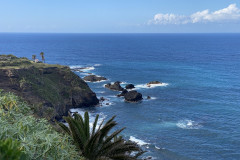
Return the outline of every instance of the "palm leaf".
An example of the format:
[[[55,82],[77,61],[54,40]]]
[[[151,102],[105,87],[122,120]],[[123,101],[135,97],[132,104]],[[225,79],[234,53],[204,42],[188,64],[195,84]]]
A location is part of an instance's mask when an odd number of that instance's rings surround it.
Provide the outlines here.
[[[71,135],[71,131],[69,129],[65,124],[57,122],[57,123],[61,128],[61,129],[69,135]]]
[[[88,112],[85,112],[84,117],[84,121],[85,119],[84,127],[87,140],[88,138],[89,140],[90,135],[90,131],[89,127],[90,129],[89,122],[89,116]]]
[[[92,135],[96,132],[95,131],[97,124],[99,116],[99,114],[97,114],[95,120],[93,124],[91,137],[92,136],[94,136]]]
[[[75,144],[79,150],[82,155],[86,158],[90,160],[113,160],[111,159],[118,160],[135,160],[141,155],[145,152],[135,143],[130,141],[126,141],[120,136],[118,136],[125,128],[120,129],[116,131],[109,135],[108,135],[111,131],[117,124],[114,120],[116,116],[114,116],[110,119],[104,124],[104,119],[100,124],[97,130],[96,129],[98,123],[99,115],[96,116],[92,129],[91,134],[90,133],[89,115],[86,111],[83,118],[81,115],[74,113],[72,118],[71,116],[68,117],[64,117],[70,128],[61,123],[57,123],[63,130],[73,138]],[[136,152],[137,153],[134,155],[130,153]]]

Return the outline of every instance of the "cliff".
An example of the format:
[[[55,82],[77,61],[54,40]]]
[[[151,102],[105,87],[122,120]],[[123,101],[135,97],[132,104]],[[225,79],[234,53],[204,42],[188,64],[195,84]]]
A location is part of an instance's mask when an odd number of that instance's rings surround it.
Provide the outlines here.
[[[82,79],[71,71],[69,67],[60,65],[53,65],[42,63],[36,63],[31,61],[26,58],[18,58],[12,55],[0,55],[0,89],[9,92],[13,92],[24,99],[26,101],[33,106],[34,113],[39,116],[47,118],[48,120],[59,119],[63,116],[68,114],[69,109],[74,108],[86,107],[91,106],[97,105],[99,102],[96,95]]]

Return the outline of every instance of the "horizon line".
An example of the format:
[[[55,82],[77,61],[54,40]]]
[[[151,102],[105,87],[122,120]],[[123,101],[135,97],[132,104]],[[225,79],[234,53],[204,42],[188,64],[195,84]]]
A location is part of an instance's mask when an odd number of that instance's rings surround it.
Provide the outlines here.
[[[0,32],[0,34],[12,34],[10,33],[15,34],[240,34],[240,32],[135,32],[137,33],[133,32]]]

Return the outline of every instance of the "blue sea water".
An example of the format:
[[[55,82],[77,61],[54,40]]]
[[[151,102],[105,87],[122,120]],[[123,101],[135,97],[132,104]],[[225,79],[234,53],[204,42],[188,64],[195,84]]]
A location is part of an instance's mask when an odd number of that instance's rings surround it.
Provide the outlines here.
[[[93,67],[85,73],[80,72],[76,72],[80,77],[84,77],[88,72],[103,76],[110,80],[98,83],[88,83],[97,96],[109,99],[110,105],[87,109],[79,109],[80,114],[85,110],[89,110],[92,118],[98,113],[102,119],[117,115],[118,128],[127,127],[123,134],[125,138],[133,140],[141,144],[144,149],[148,151],[144,156],[151,156],[155,159],[160,160],[191,159],[202,160],[236,160],[240,159],[240,49],[240,34],[17,34],[0,33],[0,54],[14,54],[18,56],[31,58],[31,55],[36,54],[40,58],[39,52],[44,51],[47,63],[61,64],[73,67],[85,66],[83,67]],[[103,87],[105,83],[117,81],[128,83],[132,83],[137,85],[137,90],[143,94],[144,100],[140,103],[127,103],[121,98],[116,98],[117,92],[108,90]],[[166,85],[152,88],[145,88],[144,84],[156,80],[166,83]],[[146,100],[147,95],[154,98],[150,100]]]

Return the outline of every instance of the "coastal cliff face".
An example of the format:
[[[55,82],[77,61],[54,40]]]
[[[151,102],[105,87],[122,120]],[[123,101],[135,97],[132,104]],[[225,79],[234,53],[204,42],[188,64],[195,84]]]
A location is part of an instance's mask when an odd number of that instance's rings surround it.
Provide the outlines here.
[[[86,107],[91,106],[97,105],[99,101],[96,96],[96,95],[82,79],[71,71],[69,67],[65,66],[57,65],[52,65],[41,63],[35,63],[25,58],[18,58],[14,56],[7,55],[3,56],[0,55],[0,89],[9,92],[13,92],[15,93],[29,103],[33,105],[33,109],[35,114],[41,117],[44,117],[52,121],[54,118],[59,119],[63,116],[68,114],[69,109],[74,108]]]

